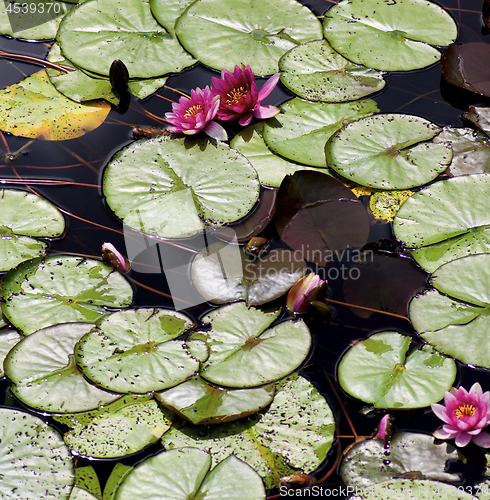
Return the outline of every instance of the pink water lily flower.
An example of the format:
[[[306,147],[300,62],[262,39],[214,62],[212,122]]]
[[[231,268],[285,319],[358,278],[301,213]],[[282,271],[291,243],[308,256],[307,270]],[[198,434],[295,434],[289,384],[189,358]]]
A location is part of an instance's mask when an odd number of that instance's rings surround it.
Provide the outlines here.
[[[444,400],[445,406],[438,404],[432,404],[431,407],[434,413],[446,424],[440,429],[436,430],[433,434],[437,439],[450,439],[455,438],[455,444],[459,447],[466,446],[471,440],[477,445],[486,448],[490,448],[490,434],[482,429],[490,423],[490,391],[483,393],[479,383],[474,383],[469,392],[461,387],[457,389],[453,387],[449,392],[445,392]]]
[[[224,121],[238,121],[241,126],[245,126],[249,124],[253,117],[261,119],[271,118],[281,111],[275,106],[261,104],[261,101],[267,97],[277,84],[280,74],[278,73],[269,78],[268,80],[259,91],[255,82],[255,77],[249,65],[246,66],[242,64],[241,66],[236,65],[233,74],[226,69],[222,69],[220,78],[212,77],[213,91],[213,95],[221,97],[217,118]]]
[[[294,314],[306,312],[308,309],[311,302],[317,300],[322,300],[326,294],[327,288],[327,282],[321,279],[321,277],[312,272],[306,276],[297,281],[291,288],[288,293],[286,300],[286,306],[288,310]]]
[[[217,140],[227,140],[227,134],[223,127],[212,120],[218,112],[220,97],[212,94],[212,90],[207,86],[202,90],[199,88],[191,90],[191,98],[181,97],[178,103],[172,103],[172,111],[165,114],[166,120],[174,126],[168,126],[168,131],[175,133],[183,133],[188,135],[192,135],[196,134],[202,130],[209,136]]]

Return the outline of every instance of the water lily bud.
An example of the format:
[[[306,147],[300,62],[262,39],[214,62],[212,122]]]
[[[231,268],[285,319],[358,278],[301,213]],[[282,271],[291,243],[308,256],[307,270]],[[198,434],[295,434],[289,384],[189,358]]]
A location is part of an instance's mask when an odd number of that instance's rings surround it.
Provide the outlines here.
[[[383,440],[385,449],[387,448],[392,436],[394,430],[391,415],[387,413],[381,420],[376,432],[373,438]]]
[[[104,262],[122,274],[128,274],[130,271],[130,266],[128,260],[115,248],[113,244],[105,242],[102,246],[102,258]]]
[[[270,247],[269,240],[265,238],[261,237],[253,237],[246,243],[245,248],[245,252],[249,254],[257,255],[261,255],[265,252],[267,252]]]
[[[327,281],[323,280],[319,276],[312,272],[310,274],[302,278],[289,290],[286,301],[286,306],[288,310],[294,314],[306,312],[312,301],[321,301],[325,297],[327,289]]]
[[[281,485],[290,488],[307,488],[312,486],[316,483],[316,479],[312,476],[303,473],[301,474],[296,474],[288,476],[284,476],[280,478]]]
[[[112,88],[121,91],[126,90],[128,86],[129,78],[129,73],[127,68],[122,61],[117,59],[112,62],[109,73],[109,78]]]

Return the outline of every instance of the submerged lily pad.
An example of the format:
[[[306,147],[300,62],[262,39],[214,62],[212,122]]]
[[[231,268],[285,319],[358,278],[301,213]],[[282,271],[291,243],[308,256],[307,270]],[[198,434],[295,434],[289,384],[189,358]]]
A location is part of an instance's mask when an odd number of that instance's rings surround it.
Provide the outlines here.
[[[389,479],[408,477],[410,473],[418,472],[418,479],[431,479],[448,482],[461,480],[461,475],[445,472],[447,460],[454,460],[459,458],[458,453],[452,445],[445,443],[435,444],[433,436],[409,432],[395,432],[389,443],[389,448],[385,448],[382,439],[370,439],[354,444],[343,458],[340,468],[340,476],[345,485],[361,488],[368,488],[376,484]]]
[[[490,270],[490,254],[479,254],[457,259],[447,263],[438,268],[431,277],[430,282],[436,289],[414,298],[410,305],[410,317],[416,331],[428,342],[442,352],[454,357],[462,362],[490,368],[490,344],[487,333],[490,326],[490,281],[488,277]]]
[[[148,0],[126,0],[122,3],[111,0],[95,0],[85,3],[72,10],[63,20],[58,31],[57,39],[65,56],[79,67],[108,77],[111,64],[116,59],[122,60],[128,69],[131,78],[141,78],[158,77],[167,73],[179,71],[195,63],[194,59],[183,49],[175,37],[170,34],[156,21],[151,12]]]
[[[184,342],[176,339],[195,324],[187,317],[179,312],[163,309],[141,308],[115,312],[97,323],[97,327],[80,339],[75,349],[76,360],[85,376],[105,389],[123,393],[142,393],[160,390],[175,386],[193,375],[199,368],[199,360],[194,357]]]
[[[487,200],[490,189],[490,174],[475,174],[462,176],[434,183],[415,194],[402,205],[394,221],[395,236],[408,248],[415,248],[412,254],[416,261],[430,273],[446,262],[471,254],[490,253],[490,211]]]
[[[64,500],[68,500],[75,478],[73,460],[71,455],[58,432],[49,426],[41,419],[30,414],[16,410],[5,408],[0,408],[0,434],[2,438],[0,442],[0,496],[13,500],[39,499],[48,497]]]
[[[376,103],[372,100],[366,100],[353,103],[340,103],[332,104],[307,102],[297,97],[281,105],[281,113],[275,117],[266,121],[264,128],[264,139],[267,145],[271,150],[288,159],[312,166],[323,167],[327,166],[325,158],[325,145],[332,135],[347,123],[373,114],[378,111]]]
[[[300,366],[308,354],[311,344],[310,332],[302,320],[284,321],[271,327],[272,322],[279,316],[280,310],[267,313],[255,308],[249,308],[241,301],[214,310],[200,319],[205,323],[211,323],[211,330],[194,333],[189,339],[202,340],[207,344],[210,354],[201,367],[200,374],[203,378],[215,384],[237,388],[254,387],[275,381],[287,375]]]
[[[391,2],[375,0],[366,0],[358,1],[342,0],[326,12],[324,23],[324,35],[333,48],[349,60],[375,69],[394,71],[405,71],[425,67],[438,61],[441,56],[440,52],[432,46],[447,46],[455,41],[457,34],[456,23],[448,13],[435,3],[422,0],[398,0]]]
[[[384,189],[406,189],[424,184],[432,180],[448,166],[453,155],[449,144],[428,142],[441,131],[439,127],[427,120],[416,116],[399,114],[379,114],[374,116],[363,118],[349,124],[332,136],[325,148],[327,164],[347,179],[366,186]]]
[[[154,393],[155,398],[173,412],[195,424],[210,424],[221,423],[245,417],[260,410],[265,407],[272,401],[274,394],[274,384],[248,389],[231,389],[215,386],[208,383],[200,377],[196,377],[166,391]]]
[[[267,488],[279,487],[281,476],[298,473],[298,469],[303,472],[310,473],[320,465],[326,457],[333,441],[335,425],[333,414],[327,403],[311,383],[296,373],[276,383],[276,396],[268,409],[244,419],[211,427],[189,425],[179,428],[174,427],[161,438],[166,449],[180,448],[186,446],[196,447],[210,452],[214,464],[232,454],[250,464],[262,477]]]
[[[70,322],[94,322],[108,313],[106,307],[126,307],[131,304],[133,295],[131,286],[127,280],[112,268],[94,259],[66,256],[61,255],[26,261],[5,275],[2,281],[0,292],[5,301],[2,305],[2,311],[9,320],[26,335],[44,327],[56,324]]]
[[[281,81],[287,88],[300,97],[313,101],[338,102],[355,100],[381,90],[385,85],[382,72],[353,63],[338,53],[324,40],[316,40],[295,47],[282,56],[279,62],[279,68],[281,72]]]
[[[265,491],[261,479],[250,466],[234,456],[230,456],[218,464],[211,470],[211,459],[210,454],[194,448],[188,447],[161,453],[151,457],[138,464],[125,478],[116,493],[115,500],[132,500],[136,498],[141,498],[142,491],[147,498],[162,498],[162,490],[166,497],[178,500],[205,498],[214,499],[220,499],[233,498],[237,500],[265,500]]]
[[[454,361],[441,355],[428,346],[424,346],[407,354],[411,342],[409,337],[393,332],[387,331],[377,333],[349,348],[340,361],[338,368],[338,377],[341,387],[349,394],[378,408],[403,409],[425,407],[442,399],[445,392],[451,388],[456,376],[456,366]]]
[[[175,27],[177,35],[184,48],[201,62],[212,68],[220,70],[225,68],[231,71],[240,63],[249,64],[256,75],[266,75],[278,72],[277,62],[284,53],[296,45],[308,41],[322,38],[321,26],[319,21],[309,9],[294,0],[253,0],[231,3],[227,0],[200,0],[190,5],[178,20]]]
[[[209,226],[217,226],[238,220],[250,211],[258,199],[260,187],[256,172],[244,156],[225,145],[206,139],[177,139],[163,136],[155,139],[138,141],[116,153],[104,171],[103,190],[109,206],[128,226],[146,233],[171,238],[195,235]]]
[[[288,250],[282,249],[274,249],[261,256],[248,257],[243,248],[225,243],[219,242],[206,247],[195,256],[191,266],[191,277],[194,285],[205,300],[218,304],[234,301],[245,300],[248,306],[256,306],[273,300],[285,294],[306,272],[306,265],[303,259]]]

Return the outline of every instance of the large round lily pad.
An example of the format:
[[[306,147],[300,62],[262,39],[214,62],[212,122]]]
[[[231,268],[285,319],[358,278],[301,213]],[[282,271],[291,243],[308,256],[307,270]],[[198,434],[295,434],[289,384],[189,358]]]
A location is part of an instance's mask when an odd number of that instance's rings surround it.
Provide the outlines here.
[[[0,497],[12,500],[19,500],[49,498],[55,498],[59,500],[68,500],[75,479],[74,468],[72,457],[58,432],[49,426],[41,419],[30,414],[16,410],[5,408],[0,408],[0,433],[2,437],[0,443]]]
[[[114,313],[97,323],[97,328],[86,334],[78,343],[75,349],[76,360],[85,376],[102,387],[121,393],[142,393],[160,390],[175,386],[193,375],[199,368],[199,361],[192,354],[185,342],[176,339],[192,326],[193,322],[186,316],[179,312],[163,309],[141,308],[143,309],[130,309]]]
[[[149,0],[126,0],[122,1],[106,0],[94,0],[80,5],[65,16],[58,31],[57,39],[65,56],[79,66],[102,75],[109,75],[110,66],[115,59],[123,61],[127,68],[131,78],[141,78],[156,77],[172,72],[178,72],[196,62],[181,46],[175,37],[167,32],[155,19],[150,11]]]
[[[231,3],[227,0],[198,0],[189,7],[178,20],[175,27],[176,33],[184,48],[201,62],[212,68],[220,70],[224,68],[232,71],[237,63],[249,64],[256,75],[266,75],[278,72],[278,60],[287,51],[300,43],[322,38],[320,22],[309,9],[294,0],[253,0]]]
[[[194,448],[188,447],[161,453],[147,459],[136,466],[125,478],[116,493],[115,500],[132,500],[136,498],[165,498],[175,500],[182,500],[204,498],[211,500],[233,498],[237,500],[263,500],[265,496],[265,489],[260,477],[251,467],[234,456],[230,456],[218,464],[211,470],[211,459],[210,454]],[[166,496],[161,496],[164,491]]]
[[[142,232],[164,237],[181,237],[194,235],[210,226],[217,226],[240,219],[248,213],[258,199],[260,185],[255,171],[246,158],[226,145],[205,139],[160,137],[150,140],[138,141],[116,153],[104,171],[103,190],[110,208],[129,226]]]
[[[196,332],[189,339],[202,340],[207,344],[210,354],[201,367],[200,376],[213,383],[229,387],[254,387],[275,381],[287,375],[300,366],[308,354],[311,344],[310,332],[302,320],[285,321],[271,327],[272,322],[278,317],[280,310],[267,313],[253,307],[248,308],[243,301],[218,308],[201,318],[202,322],[211,324],[211,330]]]
[[[472,255],[449,262],[438,268],[431,277],[430,282],[436,289],[414,298],[410,304],[410,317],[417,332],[428,342],[442,352],[456,358],[464,363],[490,368],[490,344],[487,333],[490,326],[490,254],[485,254]]]
[[[264,139],[268,147],[276,153],[288,159],[312,166],[323,167],[327,166],[325,158],[325,145],[331,136],[348,122],[368,116],[378,111],[376,104],[373,100],[366,100],[353,103],[336,103],[330,104],[309,102],[295,97],[281,106],[281,114],[267,121],[264,127]]]
[[[386,331],[373,335],[349,348],[342,358],[338,366],[338,377],[340,385],[349,394],[379,408],[402,409],[425,407],[442,399],[445,392],[451,388],[456,376],[456,366],[454,361],[441,355],[428,346],[424,346],[407,354],[411,343],[410,338],[395,332]]]
[[[10,351],[5,361],[5,372],[11,383],[11,390],[16,397],[26,404],[38,410],[59,413],[68,413],[86,411],[108,403],[117,399],[119,395],[105,391],[87,381],[76,365],[73,352],[76,342],[95,325],[89,323],[67,323],[41,329],[35,333],[26,337]]]
[[[297,95],[311,101],[338,102],[355,100],[381,90],[385,85],[382,72],[353,63],[338,53],[324,40],[315,40],[295,47],[282,56],[279,62],[279,68],[281,72],[281,82],[290,90]]]
[[[24,262],[4,276],[1,285],[1,294],[5,301],[2,305],[3,314],[19,329],[26,335],[46,326],[69,322],[94,322],[107,313],[106,307],[126,307],[131,304],[133,295],[132,289],[127,279],[110,267],[97,260],[85,258],[60,255]]]
[[[490,253],[490,210],[487,201],[490,190],[490,174],[474,174],[437,182],[425,188],[408,199],[401,207],[394,221],[395,236],[407,247],[416,249],[411,253],[416,261],[430,273],[446,262],[471,254]]]
[[[434,179],[440,173],[445,170],[451,161],[452,153],[450,146],[444,143],[427,142],[441,131],[439,127],[427,120],[416,116],[399,114],[380,114],[352,122],[335,134],[325,146],[327,165],[349,180],[367,186],[384,189],[405,189],[424,184]]]
[[[324,21],[324,35],[333,48],[349,60],[373,68],[392,71],[405,71],[425,67],[438,61],[442,54],[434,46],[445,46],[453,43],[457,35],[457,27],[451,16],[437,4],[423,0],[398,0],[394,1],[366,0],[358,1],[342,0],[326,13]]]

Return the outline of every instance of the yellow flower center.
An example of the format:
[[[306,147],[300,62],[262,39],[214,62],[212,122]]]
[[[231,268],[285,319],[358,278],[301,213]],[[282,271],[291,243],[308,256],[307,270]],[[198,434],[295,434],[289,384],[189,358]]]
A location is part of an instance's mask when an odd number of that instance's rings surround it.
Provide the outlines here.
[[[190,116],[197,116],[199,110],[203,110],[201,106],[197,104],[189,108],[184,115],[185,119],[186,118]]]
[[[465,417],[470,417],[474,415],[476,411],[476,409],[473,405],[469,404],[465,404],[457,407],[455,411],[455,416],[459,419]]]
[[[226,96],[227,98],[225,102],[230,105],[235,105],[239,102],[240,98],[246,96],[248,91],[242,86],[243,87],[235,88],[229,92]]]

